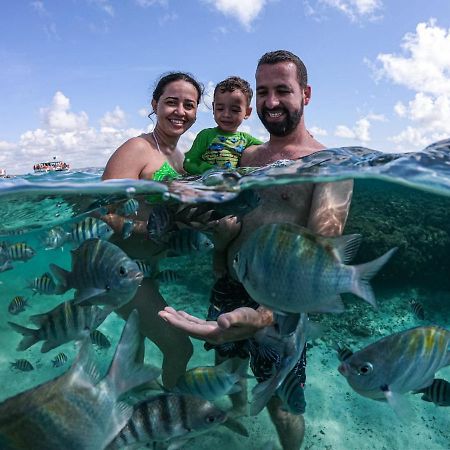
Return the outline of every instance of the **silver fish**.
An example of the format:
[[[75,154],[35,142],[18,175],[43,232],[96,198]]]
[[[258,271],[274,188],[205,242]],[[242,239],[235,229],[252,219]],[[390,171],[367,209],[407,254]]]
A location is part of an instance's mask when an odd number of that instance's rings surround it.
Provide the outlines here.
[[[436,326],[414,328],[390,335],[354,353],[339,365],[339,372],[344,376],[351,387],[359,394],[366,397],[379,400],[386,399],[395,409],[401,394],[424,389],[431,385],[438,370],[450,364],[450,331]]]
[[[291,370],[284,380],[280,387],[276,391],[277,396],[281,399],[282,403],[282,409],[295,415],[303,414],[305,412],[306,404],[304,393],[304,387],[300,383],[299,377],[296,374],[294,370]]]
[[[83,220],[72,225],[72,230],[71,228],[70,234],[72,241],[79,245],[89,239],[93,239],[95,238],[104,240],[108,240],[114,232],[107,223],[99,219],[91,217],[88,217]]]
[[[8,312],[11,314],[16,315],[22,312],[24,312],[26,307],[29,306],[28,301],[23,297],[21,296],[17,296],[13,298],[8,307]]]
[[[168,393],[164,393],[135,405],[133,414],[129,422],[119,433],[106,450],[128,449],[135,449],[143,447],[146,443],[157,442],[163,442],[181,438],[189,438],[208,431],[224,422],[227,418],[227,414],[208,401],[196,396]]]
[[[13,363],[10,363],[12,368],[14,368],[18,370],[26,372],[34,370],[34,368],[33,366],[28,360],[24,359],[15,359],[17,360]]]
[[[247,360],[235,371],[232,366],[233,361],[229,359],[216,366],[211,366],[197,367],[189,370],[178,380],[173,392],[185,394],[197,395],[207,400],[213,401],[223,396],[242,391],[242,387],[238,384],[241,379],[246,377],[247,367]]]
[[[409,303],[411,310],[417,319],[422,320],[426,319],[425,318],[425,312],[422,304],[414,299],[409,299]]]
[[[184,228],[171,234],[167,242],[168,252],[167,256],[178,256],[187,255],[204,252],[214,248],[212,241],[202,232],[189,228]]]
[[[25,243],[21,242],[22,243],[16,243],[8,246],[7,251],[6,249],[6,254],[9,260],[18,261],[27,261],[33,257],[36,253],[34,249],[29,246]]]
[[[42,240],[46,250],[50,249],[54,249],[61,248],[71,235],[66,232],[63,228],[58,226],[51,229],[44,233]]]
[[[274,370],[274,375],[267,380],[257,384],[252,391],[252,398],[250,406],[250,415],[257,415],[266,405],[270,399],[282,385],[288,375],[292,370],[300,358],[306,343],[307,336],[311,334],[308,330],[308,320],[307,315],[303,313],[296,318],[296,324],[295,329],[288,334],[282,334],[273,326],[267,327],[255,334],[254,338],[261,347],[266,347],[273,348],[279,356],[279,363]]]
[[[47,313],[31,316],[30,319],[33,323],[40,327],[39,329],[31,329],[12,322],[8,322],[13,329],[24,336],[17,348],[19,352],[27,349],[41,340],[45,341],[42,346],[41,352],[44,353],[65,343],[74,340],[81,340],[85,335],[87,330],[92,330],[98,327],[105,319],[110,311],[102,309],[96,306],[84,306],[76,305],[73,300],[59,305]]]
[[[132,198],[126,201],[120,208],[118,212],[122,215],[127,216],[136,215],[139,208],[139,202]]]
[[[10,261],[8,260],[5,261],[0,263],[0,273],[3,272],[14,269]]]
[[[56,284],[53,278],[50,273],[47,272],[42,275],[31,280],[28,284],[28,288],[32,289],[34,293],[33,295],[38,294],[52,295],[56,293]]]
[[[62,366],[66,363],[68,359],[66,354],[62,352],[60,352],[52,361],[53,367],[57,368]]]
[[[88,338],[84,340],[77,358],[69,371],[62,376],[8,399],[0,404],[0,449],[5,450],[103,450],[126,424],[133,412],[133,408],[117,400],[130,389],[156,378],[160,374],[160,369],[138,366],[135,362],[140,340],[138,326],[138,316],[135,310],[129,317],[109,369],[105,377],[100,379],[99,373],[89,355],[90,343]]]
[[[90,335],[91,342],[92,344],[104,349],[108,348],[112,345],[111,344],[109,340],[103,333],[96,329],[91,332]]]
[[[432,402],[439,406],[450,406],[450,382],[443,379],[434,379],[432,384],[426,388],[419,391],[421,393],[423,393],[421,399],[428,402]]]
[[[123,305],[133,298],[143,278],[142,273],[135,262],[127,256],[125,252],[115,245],[107,241],[96,239],[90,239],[82,243],[79,248],[71,251],[72,261],[72,267],[70,272],[54,264],[49,265],[59,282],[56,293],[61,294],[72,288],[76,289],[74,303],[82,303],[87,301],[92,304],[104,304],[113,309]]]
[[[251,297],[257,302],[274,310],[293,313],[314,312],[343,312],[344,306],[339,294],[350,292],[362,298],[375,307],[376,303],[369,281],[389,259],[396,249],[392,249],[379,258],[370,262],[354,266],[346,265],[352,258],[358,247],[360,240],[360,235],[352,235],[328,238],[315,235],[305,228],[292,224],[285,223],[262,225],[245,241],[236,256],[233,265],[239,280],[244,286]]]

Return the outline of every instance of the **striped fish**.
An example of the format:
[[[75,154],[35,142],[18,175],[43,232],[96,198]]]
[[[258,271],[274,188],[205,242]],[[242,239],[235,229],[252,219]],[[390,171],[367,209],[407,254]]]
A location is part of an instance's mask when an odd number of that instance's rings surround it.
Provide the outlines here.
[[[22,296],[17,296],[13,298],[8,307],[8,312],[11,314],[16,315],[22,312],[24,312],[26,307],[29,306],[28,301]]]
[[[322,237],[314,234],[305,228],[294,224],[284,223],[282,224],[265,224],[256,229],[243,244],[234,260],[233,265],[239,279],[251,297],[257,299],[259,303],[275,311],[298,313],[342,312],[345,308],[340,297],[341,293],[352,293],[360,297],[375,307],[376,301],[369,281],[390,258],[396,249],[392,249],[382,256],[370,262],[354,266],[346,265],[353,257],[358,248],[361,235],[352,235],[336,237]]]
[[[28,287],[34,291],[33,295],[38,294],[52,295],[56,293],[56,285],[54,280],[50,273],[47,272],[42,275],[33,279],[33,280],[28,283]]]
[[[219,365],[215,366],[206,366],[193,368],[185,372],[178,381],[173,391],[177,393],[196,395],[208,400],[213,401],[225,395],[233,394],[242,390],[242,388],[238,383],[246,376],[247,366],[246,360],[237,370],[233,371],[233,361],[229,359]]]
[[[432,384],[436,372],[446,366],[450,365],[450,331],[436,326],[418,327],[396,333],[381,339],[358,351],[341,363],[338,370],[347,380],[350,386],[360,395],[377,400],[386,399],[395,409],[400,403],[395,399],[400,395],[413,391],[417,391]]]
[[[34,368],[33,366],[28,360],[24,359],[16,359],[16,361],[12,363],[10,363],[12,368],[25,372],[31,371],[35,369]],[[0,441],[1,443],[1,439]]]
[[[181,280],[181,276],[179,272],[174,270],[167,269],[159,272],[155,274],[154,279],[160,282],[167,283],[175,283]]]
[[[104,304],[113,309],[123,305],[133,298],[142,280],[143,276],[135,262],[122,250],[117,246],[107,241],[96,239],[90,239],[85,241],[76,249],[71,252],[72,262],[71,272],[66,270],[54,264],[50,264],[50,268],[58,280],[57,293],[62,294],[72,288],[76,289],[74,301],[80,304],[87,301],[92,304]]]
[[[286,377],[281,385],[277,390],[276,393],[282,402],[282,409],[292,414],[297,415],[305,413],[306,403],[304,393],[304,389],[300,382],[299,377],[296,375],[295,370],[292,370]]]
[[[131,235],[133,231],[134,227],[134,221],[129,219],[126,219],[123,224],[122,231],[122,238],[124,239],[128,239]]]
[[[46,250],[51,249],[61,248],[70,236],[70,234],[66,232],[63,228],[58,226],[51,229],[45,232],[42,238],[42,241],[44,245]]]
[[[136,361],[140,340],[137,311],[133,311],[130,315],[124,329],[109,369],[105,377],[101,379],[98,370],[89,356],[90,344],[89,339],[84,340],[76,360],[68,372],[56,378],[8,399],[0,404],[0,449],[5,450],[96,450],[104,449],[127,423],[133,412],[133,408],[117,400],[122,396],[135,387],[154,379],[161,373],[158,368],[137,365]]]
[[[41,340],[45,341],[42,346],[41,352],[45,353],[69,341],[82,339],[86,334],[86,329],[91,331],[100,325],[105,319],[110,311],[103,310],[96,306],[84,306],[76,305],[73,300],[62,303],[47,313],[31,316],[30,319],[34,324],[40,327],[39,329],[31,329],[12,322],[8,322],[13,329],[24,336],[17,348],[19,352],[27,349]]]
[[[6,251],[6,254],[9,260],[18,261],[27,261],[33,257],[36,253],[34,249],[29,246],[25,243],[16,243],[9,246]]]
[[[193,254],[211,250],[215,247],[212,242],[203,232],[189,228],[184,228],[171,234],[167,242],[168,252],[168,256],[180,256]]]
[[[149,215],[147,223],[147,228],[148,238],[154,241],[159,242],[164,235],[172,228],[173,224],[173,218],[168,206],[163,204],[156,204],[152,209]]]
[[[52,363],[54,368],[57,368],[62,366],[67,362],[68,358],[66,354],[62,352],[60,352],[52,361]]]
[[[204,433],[225,422],[227,415],[207,400],[195,396],[165,393],[135,405],[133,415],[127,424],[105,450],[116,450],[124,448],[139,448],[149,443],[167,441],[179,438],[188,438],[193,435]]]
[[[70,236],[73,242],[79,245],[86,241],[86,240],[95,238],[100,239],[107,240],[111,237],[114,232],[107,223],[99,219],[91,217],[88,217],[83,220],[79,222],[73,224],[70,232]]]
[[[155,270],[153,265],[152,265],[141,259],[138,259],[134,260],[137,265],[139,270],[143,273],[143,277],[146,278],[152,278]]]
[[[344,345],[342,345],[338,342],[336,342],[333,346],[333,347],[337,354],[338,358],[340,362],[347,360],[352,354],[353,356],[353,351],[348,347]]]
[[[93,330],[90,334],[91,343],[103,349],[110,348],[111,344],[108,338],[100,331],[96,329],[97,330]]]
[[[426,319],[425,318],[425,312],[422,304],[418,302],[414,299],[409,299],[409,303],[411,310],[417,319],[422,320]]]
[[[443,379],[434,379],[432,384],[424,389],[417,391],[424,394],[421,399],[428,402],[432,402],[439,406],[450,406],[450,383]]]
[[[132,199],[127,200],[120,208],[118,212],[122,215],[127,216],[136,215],[139,208],[139,202],[136,200],[132,198]]]

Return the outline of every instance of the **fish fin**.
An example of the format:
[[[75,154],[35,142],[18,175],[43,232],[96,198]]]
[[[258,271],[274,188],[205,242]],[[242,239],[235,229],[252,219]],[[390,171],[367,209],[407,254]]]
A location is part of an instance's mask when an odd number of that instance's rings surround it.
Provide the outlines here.
[[[55,294],[59,295],[64,293],[70,289],[69,284],[69,278],[71,272],[58,266],[55,264],[51,263],[49,266],[55,277],[58,284],[55,289]]]
[[[77,290],[75,295],[74,298],[74,303],[75,305],[79,305],[85,302],[87,302],[84,304],[95,304],[95,301],[90,300],[94,298],[107,292],[106,289],[90,288],[86,288],[88,289]],[[89,300],[89,302],[86,301]]]
[[[250,403],[250,415],[255,416],[260,413],[267,404],[270,399],[275,393],[278,387],[278,381],[276,376],[274,376],[269,379],[256,385],[252,391],[252,399]]]
[[[181,438],[179,439],[171,440],[166,449],[167,450],[177,450],[184,446],[190,439],[191,438]]]
[[[29,320],[35,325],[40,327],[47,319],[49,312],[45,313],[39,314],[37,314],[30,316]]]
[[[433,402],[433,401],[427,394],[423,394],[421,397],[422,400],[428,402]]]
[[[157,378],[160,374],[161,370],[152,366],[146,366],[136,363],[136,357],[140,344],[140,334],[138,326],[139,319],[137,310],[133,310],[129,316],[127,321],[124,327],[111,364],[107,373],[105,380],[106,382],[118,396],[137,386]]]
[[[370,262],[354,266],[356,272],[352,283],[351,290],[352,293],[360,297],[376,308],[377,306],[373,291],[368,281],[373,278],[376,274],[387,262],[397,250],[396,246],[380,257]]]
[[[13,322],[8,322],[9,325],[17,332],[23,335],[24,337],[20,342],[17,347],[17,351],[22,351],[27,349],[36,343],[40,340],[39,334],[39,330],[31,329],[15,323]]]
[[[235,433],[240,435],[242,436],[249,437],[249,433],[247,429],[242,423],[235,419],[234,418],[228,417],[226,421],[221,424],[224,426]]]
[[[240,384],[236,384],[232,386],[227,393],[227,395],[229,395],[241,392],[242,390],[242,386],[238,385]],[[236,381],[238,381],[237,379]]]
[[[59,346],[60,344],[53,341],[45,341],[42,346],[41,349],[41,353],[46,353],[55,348]]]
[[[415,422],[413,410],[410,404],[405,396],[398,393],[392,391],[386,386],[382,386],[381,389],[383,392],[388,403],[392,408],[397,416],[402,422],[410,424]]]
[[[362,238],[361,234],[350,234],[352,235],[347,235],[332,237],[320,238],[323,240],[329,242],[332,246],[340,262],[344,264],[348,264],[352,260],[356,254],[359,248]]]

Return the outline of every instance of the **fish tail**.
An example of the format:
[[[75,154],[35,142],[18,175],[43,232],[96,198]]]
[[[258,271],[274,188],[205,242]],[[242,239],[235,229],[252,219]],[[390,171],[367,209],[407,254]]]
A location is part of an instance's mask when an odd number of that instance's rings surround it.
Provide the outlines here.
[[[255,416],[260,413],[267,404],[272,396],[274,395],[279,384],[277,375],[267,380],[256,385],[252,391],[252,398],[250,406],[250,415]]]
[[[140,344],[141,337],[138,326],[139,319],[137,310],[133,310],[128,319],[125,325],[112,362],[107,374],[105,381],[118,396],[137,386],[141,385],[154,379],[160,375],[161,370],[152,366],[144,366],[136,362],[136,358]]]
[[[356,272],[351,290],[351,292],[360,297],[376,308],[377,306],[374,294],[369,282],[386,263],[397,250],[396,246],[380,257],[370,262],[354,266]]]
[[[55,288],[55,294],[57,295],[65,293],[69,288],[68,281],[70,273],[70,272],[60,267],[55,264],[51,263],[49,267],[55,276],[57,280],[57,284]]]
[[[40,340],[39,334],[39,330],[31,329],[15,323],[13,322],[8,322],[9,325],[17,332],[23,335],[24,337],[17,346],[17,350],[20,351],[26,350]]]

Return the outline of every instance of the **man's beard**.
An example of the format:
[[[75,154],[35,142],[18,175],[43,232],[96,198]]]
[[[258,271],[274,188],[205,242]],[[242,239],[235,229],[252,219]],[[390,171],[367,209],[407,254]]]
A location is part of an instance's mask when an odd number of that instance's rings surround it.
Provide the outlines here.
[[[257,112],[260,119],[264,126],[270,134],[279,137],[283,137],[288,135],[296,129],[300,121],[303,114],[304,104],[303,99],[299,110],[291,112],[285,108],[277,109],[278,110],[285,114],[285,120],[278,122],[271,122],[267,121],[266,117],[269,110],[265,107],[262,108],[262,110]]]

